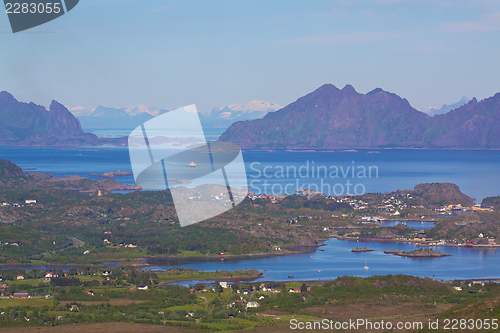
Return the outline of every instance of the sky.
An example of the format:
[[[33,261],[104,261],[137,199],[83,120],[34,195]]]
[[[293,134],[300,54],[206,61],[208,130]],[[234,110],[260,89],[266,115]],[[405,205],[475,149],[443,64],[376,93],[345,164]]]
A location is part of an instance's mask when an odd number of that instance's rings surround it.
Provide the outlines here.
[[[364,0],[314,1],[276,0],[257,1],[235,0],[81,0],[73,10],[57,19],[24,32],[12,34],[6,13],[0,13],[0,91],[9,91],[19,100],[48,106],[53,99],[67,106],[114,107],[144,104],[151,107],[170,108],[193,104],[202,112],[221,106],[236,103],[246,103],[254,99],[269,101],[284,106],[328,83],[341,88],[350,83],[361,94],[379,87],[407,99],[412,106],[420,110],[457,102],[464,96],[481,100],[500,92],[500,1],[478,0]]]

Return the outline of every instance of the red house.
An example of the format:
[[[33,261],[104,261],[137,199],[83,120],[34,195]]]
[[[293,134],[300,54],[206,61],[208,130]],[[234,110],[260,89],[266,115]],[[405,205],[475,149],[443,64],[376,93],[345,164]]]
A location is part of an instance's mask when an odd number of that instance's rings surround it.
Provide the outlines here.
[[[27,293],[14,293],[13,296],[13,298],[29,298],[29,294]]]

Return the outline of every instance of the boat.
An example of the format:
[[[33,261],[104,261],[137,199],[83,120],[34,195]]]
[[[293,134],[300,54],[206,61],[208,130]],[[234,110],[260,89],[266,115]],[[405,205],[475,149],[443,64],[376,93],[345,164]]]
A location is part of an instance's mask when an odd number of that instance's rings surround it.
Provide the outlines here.
[[[368,270],[370,267],[366,265],[366,261],[365,260],[365,264],[363,268],[366,270]]]
[[[189,162],[189,167],[190,167],[194,168],[196,165],[193,161],[190,163]]]
[[[295,276],[291,275],[288,275],[288,278],[293,278]]]
[[[317,272],[321,272],[321,270],[319,269],[317,269]]]

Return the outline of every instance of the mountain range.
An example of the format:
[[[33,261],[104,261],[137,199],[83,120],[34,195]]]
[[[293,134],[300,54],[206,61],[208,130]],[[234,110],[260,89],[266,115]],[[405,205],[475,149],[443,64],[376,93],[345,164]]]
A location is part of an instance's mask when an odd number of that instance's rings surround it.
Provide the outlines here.
[[[78,119],[84,129],[134,129],[138,126],[154,117],[170,111],[166,109],[151,108],[144,105],[137,106],[114,108],[99,106],[96,108],[88,108],[80,106],[72,107],[68,108]],[[273,103],[255,100],[245,104],[233,104],[213,109],[209,112],[203,113],[199,112],[200,121],[204,127],[213,128],[227,128],[236,121],[245,120],[250,120],[262,118],[266,114],[281,108],[279,105]]]
[[[61,104],[56,101],[52,101],[49,110],[42,106],[31,103],[23,103],[16,100],[10,93],[4,91],[0,93],[0,145],[39,145],[43,146],[52,145],[64,145],[69,146],[88,145],[94,145],[102,143],[95,135],[88,133],[84,133],[79,121]]]
[[[237,122],[230,126],[220,137],[220,141],[233,142],[245,149],[335,149],[380,148],[479,148],[483,149],[500,148],[500,93],[479,102],[474,98],[464,105],[445,114],[432,117],[413,108],[408,101],[395,94],[377,88],[365,94],[359,93],[349,84],[341,90],[330,84],[326,84],[278,111],[268,114],[261,119]]]
[[[455,103],[449,105],[447,104],[443,104],[443,105],[440,109],[434,108],[429,108],[429,109],[426,113],[430,115],[431,117],[440,114],[444,114],[461,106],[465,104],[471,100],[464,96],[461,100]]]

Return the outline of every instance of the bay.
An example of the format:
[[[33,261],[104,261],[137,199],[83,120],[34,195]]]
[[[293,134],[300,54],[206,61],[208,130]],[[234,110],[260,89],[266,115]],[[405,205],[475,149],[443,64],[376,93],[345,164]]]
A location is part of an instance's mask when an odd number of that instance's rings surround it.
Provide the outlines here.
[[[365,277],[376,275],[403,274],[430,278],[447,281],[461,279],[500,278],[500,249],[496,248],[485,249],[443,246],[430,248],[451,255],[447,257],[433,258],[407,258],[383,253],[383,251],[394,249],[406,251],[412,251],[419,248],[411,243],[358,242],[332,239],[325,242],[326,246],[319,247],[319,251],[311,253],[255,259],[214,261],[195,261],[180,263],[176,265],[154,265],[147,268],[149,270],[164,270],[177,266],[207,271],[225,270],[232,271],[252,268],[260,271],[265,274],[255,281],[276,281],[331,280],[343,275]],[[368,247],[376,251],[358,253],[350,252],[354,247]],[[364,269],[365,262],[371,269]],[[294,278],[287,278],[290,274]]]

